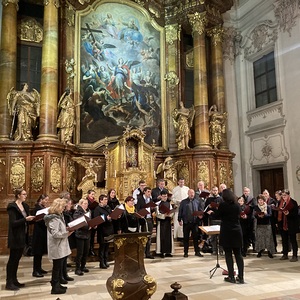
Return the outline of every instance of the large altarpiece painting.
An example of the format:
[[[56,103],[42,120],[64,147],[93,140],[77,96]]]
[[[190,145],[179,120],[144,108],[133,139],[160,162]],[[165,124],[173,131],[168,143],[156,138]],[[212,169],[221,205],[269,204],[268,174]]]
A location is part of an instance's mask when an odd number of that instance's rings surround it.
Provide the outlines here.
[[[78,69],[78,92],[81,98],[79,136],[80,144],[95,143],[107,137],[117,137],[122,135],[125,126],[144,128],[146,135],[145,142],[150,144],[154,141],[156,145],[162,145],[162,113],[164,113],[162,79],[163,75],[161,65],[162,50],[164,52],[163,39],[163,29],[155,23],[144,9],[130,2],[122,4],[115,2],[101,1],[78,13],[76,20],[78,32],[77,45],[77,57],[80,62]]]

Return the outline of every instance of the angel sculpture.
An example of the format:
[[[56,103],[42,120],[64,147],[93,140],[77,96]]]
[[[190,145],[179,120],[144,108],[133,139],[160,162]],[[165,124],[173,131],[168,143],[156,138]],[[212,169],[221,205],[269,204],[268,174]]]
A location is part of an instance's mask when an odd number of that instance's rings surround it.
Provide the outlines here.
[[[183,103],[181,100],[179,103],[179,109],[175,108],[172,114],[173,119],[173,123],[176,133],[176,141],[178,145],[178,150],[190,149],[189,148],[188,143],[191,138],[191,134],[190,129],[192,126],[194,118],[195,113],[194,106],[190,108],[185,108]]]
[[[167,186],[168,190],[172,191],[174,189],[177,184],[177,169],[179,165],[183,162],[179,161],[174,162],[173,158],[169,156],[164,160],[165,161],[158,165],[156,172],[156,174],[159,174],[163,172],[163,177],[167,182]]]
[[[33,89],[32,93],[28,91],[28,83],[21,84],[22,91],[17,91],[12,87],[6,98],[8,105],[9,113],[13,118],[11,127],[10,138],[16,141],[25,141],[32,140],[32,129],[37,127],[37,118],[40,114],[40,95],[37,90]]]
[[[210,131],[210,135],[211,143],[214,149],[217,149],[222,142],[223,138],[223,134],[227,133],[226,132],[225,126],[227,118],[227,112],[219,113],[216,105],[212,105],[210,109],[209,108],[210,125],[209,123]]]
[[[99,159],[97,160],[92,159],[94,158],[86,159],[85,159],[81,157],[73,157],[72,159],[85,168],[85,175],[82,179],[77,188],[78,191],[82,190],[82,194],[86,194],[88,190],[93,189],[95,189],[95,184],[98,180],[97,177],[97,173],[102,169],[104,165],[101,164]]]

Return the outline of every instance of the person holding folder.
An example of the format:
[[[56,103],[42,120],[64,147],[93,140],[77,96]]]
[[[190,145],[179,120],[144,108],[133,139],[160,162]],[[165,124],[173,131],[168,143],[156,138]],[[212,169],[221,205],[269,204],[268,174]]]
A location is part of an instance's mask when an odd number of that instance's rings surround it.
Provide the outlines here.
[[[134,204],[135,200],[132,196],[128,196],[125,200],[124,202],[125,210],[122,215],[120,219],[120,225],[121,233],[131,233],[138,232],[139,230],[139,218],[137,214],[136,215],[136,210]]]
[[[89,272],[89,271],[86,267],[86,262],[89,251],[90,243],[90,238],[91,234],[90,232],[90,228],[88,224],[84,226],[79,228],[75,231],[76,243],[77,252],[75,260],[76,265],[75,274],[80,276],[84,275],[85,272]],[[77,208],[75,211],[73,215],[74,220],[83,216],[90,212],[88,206],[89,204],[87,199],[80,199],[78,203]]]
[[[99,205],[94,211],[94,217],[102,216],[104,219],[106,221],[97,226],[97,241],[99,244],[99,262],[100,260],[99,267],[102,269],[106,269],[109,267],[108,260],[109,243],[105,241],[105,237],[107,237],[114,234],[114,229],[111,216],[109,215],[113,212],[111,208],[108,204],[108,197],[103,194],[99,196]]]

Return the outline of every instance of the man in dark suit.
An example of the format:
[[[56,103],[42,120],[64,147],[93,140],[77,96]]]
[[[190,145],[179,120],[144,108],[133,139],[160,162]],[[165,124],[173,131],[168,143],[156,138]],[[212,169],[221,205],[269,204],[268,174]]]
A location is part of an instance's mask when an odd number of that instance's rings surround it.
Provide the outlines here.
[[[179,208],[178,217],[179,226],[183,226],[183,233],[184,253],[184,257],[188,257],[189,241],[190,232],[192,232],[193,243],[196,256],[202,257],[203,256],[200,252],[200,247],[199,249],[198,241],[199,223],[201,216],[196,216],[194,213],[202,210],[199,200],[195,198],[195,192],[193,189],[189,189],[188,194],[188,198],[182,200]]]
[[[159,179],[157,182],[157,187],[152,189],[151,195],[152,197],[153,202],[157,202],[161,200],[161,192],[163,191],[168,193],[168,191],[165,187],[165,180],[163,179]]]
[[[151,236],[153,229],[154,224],[151,211],[145,217],[140,219],[141,231],[144,232],[150,232],[150,237],[148,237],[148,240],[145,248],[145,252],[146,258],[153,259],[155,258],[150,254],[151,240]],[[151,196],[151,188],[149,187],[145,187],[143,191],[143,194],[139,194],[137,198],[136,210],[138,212],[151,202],[153,202]]]

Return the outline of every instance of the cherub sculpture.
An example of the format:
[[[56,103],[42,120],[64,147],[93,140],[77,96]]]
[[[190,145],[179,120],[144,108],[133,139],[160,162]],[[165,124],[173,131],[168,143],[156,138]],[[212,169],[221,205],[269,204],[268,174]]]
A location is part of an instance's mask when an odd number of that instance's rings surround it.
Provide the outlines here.
[[[185,108],[183,103],[181,100],[179,103],[179,109],[175,108],[172,114],[173,120],[173,124],[175,129],[176,135],[176,141],[178,145],[178,150],[190,149],[189,148],[188,144],[191,137],[191,133],[190,129],[192,126],[194,118],[195,112],[195,110],[193,106],[190,108]]]
[[[40,115],[40,95],[37,90],[33,89],[31,93],[28,90],[28,85],[29,84],[25,83],[21,85],[22,91],[17,91],[12,87],[10,91],[7,96],[7,101],[8,105],[9,113],[13,118],[11,127],[10,138],[16,141],[27,141],[33,139],[32,134],[32,129],[37,127],[37,119]]]

